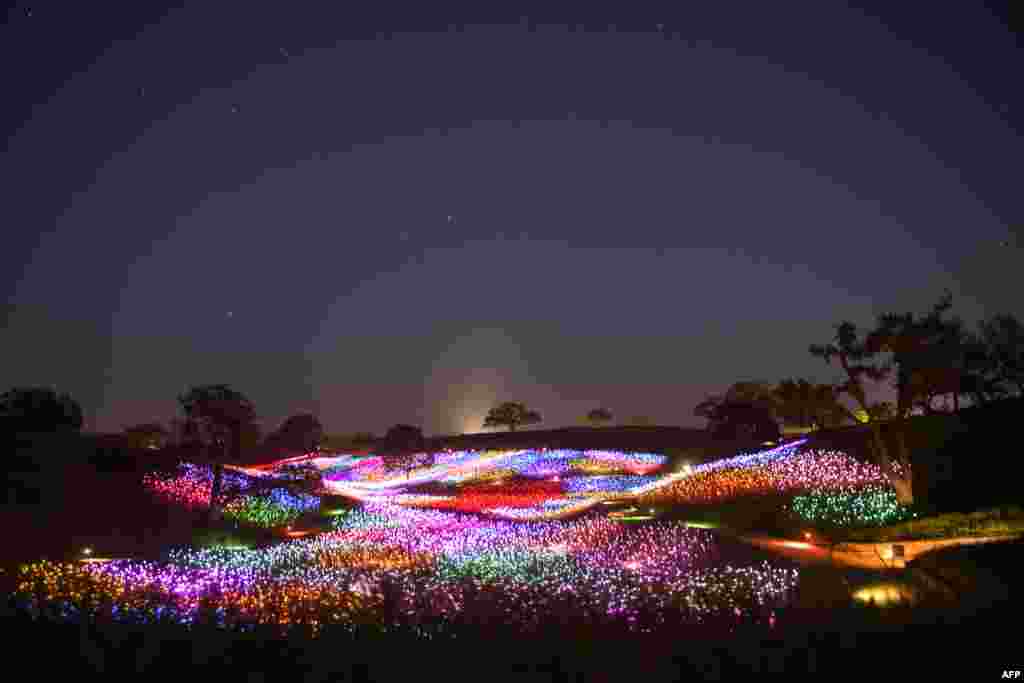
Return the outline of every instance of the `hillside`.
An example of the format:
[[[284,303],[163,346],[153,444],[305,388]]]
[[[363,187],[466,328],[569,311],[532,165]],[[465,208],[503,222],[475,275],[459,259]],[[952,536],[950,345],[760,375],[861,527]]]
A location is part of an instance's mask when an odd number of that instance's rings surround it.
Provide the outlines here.
[[[1024,471],[1024,463],[1019,455],[1020,445],[1018,426],[1024,414],[1024,399],[1017,398],[996,402],[989,405],[962,409],[959,413],[911,417],[908,421],[906,443],[912,455],[915,473],[915,491],[921,502],[937,511],[969,511],[979,507],[1019,502],[1021,498],[1019,482]],[[863,460],[871,459],[870,430],[863,425],[812,433],[805,448],[839,450]],[[895,448],[896,441],[893,425],[883,424],[883,436],[890,448]]]

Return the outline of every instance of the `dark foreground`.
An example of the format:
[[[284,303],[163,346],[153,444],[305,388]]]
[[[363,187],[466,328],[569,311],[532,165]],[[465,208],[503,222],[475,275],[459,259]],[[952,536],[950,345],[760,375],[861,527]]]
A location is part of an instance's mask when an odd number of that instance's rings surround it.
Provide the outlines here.
[[[133,627],[110,624],[64,625],[38,622],[8,610],[5,620],[8,662],[28,669],[36,680],[51,680],[64,673],[74,677],[148,673],[162,676],[190,673],[213,674],[215,680],[263,680],[284,675],[293,680],[491,680],[513,674],[517,680],[676,681],[691,677],[734,680],[741,673],[827,674],[870,677],[863,680],[892,680],[894,675],[957,677],[963,680],[998,680],[1004,671],[1024,668],[1024,653],[1019,646],[1019,612],[1010,604],[982,611],[902,609],[793,610],[780,612],[776,627],[690,628],[656,636],[572,633],[562,626],[528,636],[504,632],[499,627],[461,631],[455,639],[423,640],[400,634],[326,632],[314,640],[299,632],[285,637],[267,632],[237,633],[199,629],[187,632],[179,627]]]

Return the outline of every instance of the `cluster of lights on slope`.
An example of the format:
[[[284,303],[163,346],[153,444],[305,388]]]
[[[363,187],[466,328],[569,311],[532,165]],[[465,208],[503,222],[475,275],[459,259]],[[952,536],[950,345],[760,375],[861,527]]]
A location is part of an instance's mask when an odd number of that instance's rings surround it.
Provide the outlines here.
[[[598,451],[542,450],[525,450],[521,451],[497,451],[480,453],[469,451],[435,454],[434,464],[406,473],[388,473],[380,459],[365,459],[353,464],[348,463],[326,469],[324,477],[327,486],[340,493],[361,493],[373,490],[384,490],[433,482],[453,484],[466,484],[495,478],[495,472],[507,472],[535,478],[549,478],[574,472],[589,473],[597,469],[603,472],[626,472],[632,474],[647,474],[662,466],[666,460],[663,455]]]
[[[900,504],[897,499],[895,491],[890,488],[873,486],[847,491],[816,491],[806,494],[795,496],[790,509],[803,520],[821,526],[850,527],[879,526],[896,523],[912,518],[914,514],[908,507]]]
[[[304,513],[318,509],[320,500],[318,496],[293,492],[281,487],[268,489],[264,486],[261,492],[244,494],[227,502],[223,510],[224,516],[250,525],[269,528],[290,524]],[[212,472],[209,466],[186,464],[179,467],[176,477],[148,475],[144,478],[144,485],[166,501],[192,508],[198,509],[209,506],[212,486]],[[252,491],[261,478],[266,479],[266,475],[258,477],[235,470],[225,470],[223,477],[223,490],[237,492]]]
[[[509,519],[530,520],[557,519],[579,514],[607,499],[637,497],[664,489],[671,490],[674,483],[710,476],[715,472],[751,469],[791,459],[804,441],[798,441],[764,451],[742,455],[662,476],[631,474],[572,476],[578,473],[599,471],[634,472],[651,472],[665,463],[665,457],[659,455],[597,451],[527,451],[519,454],[511,461],[512,467],[519,466],[518,472],[527,476],[547,476],[553,481],[559,481],[565,496],[552,496],[534,501],[520,500],[489,506],[484,501],[470,502],[476,491],[460,491],[454,501],[448,500],[442,505],[451,509],[474,510]],[[421,504],[430,505],[425,499]]]
[[[165,500],[189,507],[200,507],[209,506],[212,487],[213,474],[211,466],[186,463],[179,467],[175,476],[168,476],[161,474],[147,474],[143,479],[143,485]],[[225,469],[222,481],[222,490],[243,492],[252,488],[258,482],[247,474]]]
[[[309,624],[371,622],[384,619],[379,587],[386,582],[398,586],[398,617],[404,621],[437,617],[482,621],[511,614],[525,627],[561,610],[596,619],[624,619],[633,626],[678,618],[681,611],[697,618],[731,609],[745,611],[780,598],[793,586],[794,572],[769,566],[732,568],[699,565],[702,552],[691,552],[685,562],[671,548],[687,547],[680,535],[695,530],[649,525],[629,532],[654,534],[648,542],[611,533],[628,533],[609,520],[589,518],[563,522],[518,522],[391,506],[368,505],[366,510],[345,514],[335,532],[262,550],[177,551],[163,563],[104,562],[91,565],[32,565],[23,580],[23,592],[51,596],[65,615],[109,609],[116,619],[183,622]],[[428,476],[418,477],[412,483],[453,479],[465,483],[519,475],[548,477],[553,472],[570,473],[560,484],[562,492],[581,494],[653,490],[685,499],[714,501],[756,493],[811,491],[796,498],[793,508],[806,518],[861,525],[867,520],[889,521],[895,515],[894,498],[879,470],[835,452],[794,453],[797,443],[785,447],[711,463],[663,478],[622,475],[634,455],[567,452],[459,453],[440,456]],[[448,506],[513,518],[554,518],[585,508],[594,501],[554,497],[553,478],[543,481],[508,480],[493,493],[512,497],[510,506],[488,507],[500,499]],[[312,465],[325,473],[366,471],[347,480],[379,483],[374,493],[405,504],[448,502],[454,497],[398,493],[410,480],[383,471],[378,459],[343,462],[325,457]],[[174,481],[151,479],[147,484],[170,497],[196,504],[209,504],[210,468],[186,466],[183,476]],[[282,508],[308,509],[315,505],[315,496],[295,502],[281,489],[265,500]],[[245,489],[252,480],[227,474],[225,485]],[[595,471],[616,472],[617,476],[585,478],[570,475]],[[481,486],[463,486],[460,494],[486,496]],[[538,496],[531,506],[525,503],[517,493]]]
[[[537,450],[483,452],[461,451],[436,454],[434,464],[409,474],[386,472],[381,458],[324,457],[286,463],[266,471],[285,476],[297,466],[314,467],[324,474],[326,490],[373,503],[391,503],[481,514],[512,520],[555,520],[580,514],[606,499],[637,497],[643,503],[660,502],[713,503],[748,495],[769,494],[805,494],[793,510],[808,520],[830,518],[837,524],[876,523],[868,520],[896,520],[903,512],[896,506],[880,468],[832,451],[797,452],[803,440],[775,448],[708,463],[666,475],[621,474],[661,467],[664,456],[604,451]],[[259,526],[278,526],[290,523],[303,512],[317,507],[316,497],[300,497],[278,489],[268,497],[247,496],[230,504],[226,514]],[[210,468],[188,465],[176,480],[152,480],[149,485],[171,497],[195,504],[208,504]],[[238,480],[225,483],[243,488],[254,481],[241,473],[225,474]],[[620,474],[579,476],[605,466]],[[441,486],[443,492],[414,490],[424,486]]]
[[[628,493],[657,481],[658,477],[639,475],[594,475],[591,476],[568,477],[562,480],[563,489],[570,493]]]
[[[357,464],[325,469],[324,488],[329,492],[368,502],[394,502],[411,505],[426,505],[446,509],[490,514],[511,519],[554,519],[579,513],[595,505],[604,497],[632,494],[634,488],[650,485],[654,478],[639,478],[663,466],[667,458],[654,454],[540,449],[536,450],[477,452],[467,451],[435,453],[434,464],[406,473],[388,473],[380,459],[364,459]],[[546,486],[565,477],[596,472],[616,473],[620,478],[608,478],[606,491],[591,483],[589,490],[578,476],[564,488]],[[440,495],[407,490],[432,484],[461,487],[455,495]],[[532,490],[521,480],[525,477],[545,484]],[[501,484],[500,489],[479,490],[479,484]]]
[[[446,499],[425,503],[436,508],[464,512],[480,512],[497,507],[526,507],[544,503],[561,497],[562,490],[560,482],[547,480],[514,480],[501,483],[500,487],[487,484],[460,489],[457,496],[443,497]]]
[[[435,453],[433,464],[408,473],[386,471],[382,458],[319,458],[299,463],[314,466],[323,473],[325,490],[368,502],[389,502],[492,515],[509,519],[557,519],[581,513],[605,499],[639,496],[656,490],[671,489],[675,482],[710,476],[719,471],[756,471],[759,467],[790,458],[802,442],[795,442],[777,448],[718,461],[673,474],[658,476],[644,475],[661,467],[667,459],[662,455],[611,451],[535,450],[479,452],[469,451]],[[416,492],[412,489],[427,485],[458,485],[457,493]],[[290,461],[285,466],[272,468],[268,471],[283,471],[296,465]],[[524,484],[523,477],[539,480],[539,485]],[[478,485],[500,483],[498,488],[480,489]],[[616,474],[594,475],[596,471]]]
[[[715,543],[705,531],[667,523],[627,527],[593,515],[560,522],[608,496],[646,494],[647,501],[718,502],[747,494],[796,493],[792,509],[806,520],[842,524],[887,523],[904,514],[880,470],[833,451],[798,452],[801,442],[707,464],[664,476],[643,476],[664,464],[664,457],[610,452],[550,451],[465,452],[437,454],[434,464],[409,476],[385,471],[381,458],[316,458],[258,470],[225,472],[225,487],[246,490],[257,477],[287,478],[311,466],[344,491],[369,501],[363,508],[338,515],[333,532],[257,550],[217,548],[173,550],[159,563],[112,561],[66,565],[41,562],[24,568],[19,592],[37,610],[48,606],[67,618],[88,613],[126,621],[188,623],[307,625],[371,623],[407,624],[439,618],[458,623],[506,620],[531,628],[556,614],[651,629],[666,622],[737,613],[749,614],[782,600],[795,583],[796,571],[771,565],[730,567],[715,562]],[[316,505],[318,499],[277,490],[261,498],[247,495],[228,509],[253,523],[274,525]],[[187,465],[176,479],[147,478],[147,486],[174,500],[195,505],[209,505],[210,467]],[[404,489],[433,482],[459,484],[455,495],[416,494]],[[391,587],[387,604],[382,595],[382,586]],[[598,472],[607,476],[583,477],[577,475]]]
[[[877,465],[863,463],[843,453],[834,451],[809,451],[802,453],[796,453],[740,467],[695,468],[692,474],[671,482],[659,481],[647,495],[640,498],[642,502],[696,503],[716,503],[751,495],[797,494],[811,492],[839,492],[871,487],[885,487],[889,483]]]
[[[609,621],[636,628],[652,628],[667,621],[701,620],[740,611],[748,615],[784,599],[796,579],[795,570],[767,565],[734,568],[714,566],[714,539],[705,532],[671,524],[629,528],[595,516],[564,522],[516,522],[388,505],[369,505],[338,518],[336,531],[259,550],[183,549],[171,551],[162,562],[115,561],[84,565],[53,565],[40,562],[25,569],[18,592],[36,606],[58,603],[78,610],[159,621],[171,615],[179,622],[306,624],[392,622],[399,625],[439,618],[462,623],[487,621],[498,614],[526,628],[556,613],[572,618]],[[381,591],[390,585],[389,607],[385,610]]]
[[[230,502],[224,509],[225,517],[236,519],[250,525],[271,528],[289,524],[297,519],[302,513],[319,509],[320,497],[307,494],[297,494],[279,487],[262,496],[247,495]]]

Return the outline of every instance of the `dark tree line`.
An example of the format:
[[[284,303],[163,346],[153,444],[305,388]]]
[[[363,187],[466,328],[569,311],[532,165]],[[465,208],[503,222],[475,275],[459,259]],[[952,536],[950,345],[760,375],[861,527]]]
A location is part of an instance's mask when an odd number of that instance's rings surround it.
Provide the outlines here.
[[[79,432],[83,425],[83,412],[80,404],[67,393],[59,393],[54,389],[46,387],[14,387],[0,395],[0,427],[5,433],[22,432],[42,433],[51,432]]]
[[[889,313],[879,315],[873,327],[862,328],[847,320],[836,325],[834,336],[828,343],[809,346],[809,353],[841,369],[843,379],[834,384],[814,384],[805,380],[786,380],[775,386],[760,382],[736,383],[725,395],[710,397],[697,406],[694,413],[707,419],[710,431],[721,436],[769,434],[769,420],[819,429],[849,422],[865,423],[870,431],[873,455],[894,487],[901,502],[913,503],[913,469],[906,441],[906,420],[914,413],[958,412],[965,401],[976,406],[1007,398],[1024,396],[1024,331],[1019,321],[1011,315],[998,315],[982,320],[974,331],[960,319],[949,315],[953,297],[947,293],[925,314]],[[896,404],[871,399],[869,389],[874,384],[890,381],[896,392]],[[882,423],[893,436],[892,448],[883,436]],[[852,410],[842,399],[849,398],[856,408]]]

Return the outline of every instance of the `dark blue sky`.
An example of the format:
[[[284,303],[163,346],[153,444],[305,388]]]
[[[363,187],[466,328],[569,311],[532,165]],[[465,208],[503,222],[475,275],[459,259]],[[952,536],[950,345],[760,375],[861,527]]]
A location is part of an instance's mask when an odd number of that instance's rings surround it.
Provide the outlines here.
[[[644,414],[663,424],[699,424],[691,409],[706,394],[743,379],[832,378],[835,373],[806,352],[844,318],[867,324],[882,310],[926,310],[947,287],[964,318],[1005,311],[1024,316],[1021,226],[1020,43],[1000,5],[910,11],[815,3],[716,3],[714,9],[600,16],[368,16],[343,6],[192,3],[175,10],[114,10],[115,4],[38,3],[10,11],[0,42],[12,85],[4,112],[5,153],[0,161],[6,318],[0,351],[3,384],[54,384],[81,399],[91,427],[106,430],[175,414],[175,396],[194,383],[229,382],[250,396],[271,429],[290,413],[314,409],[331,431],[383,430],[396,422],[417,422],[429,433],[473,430],[492,401],[524,399],[556,427],[603,403],[621,418]]]

